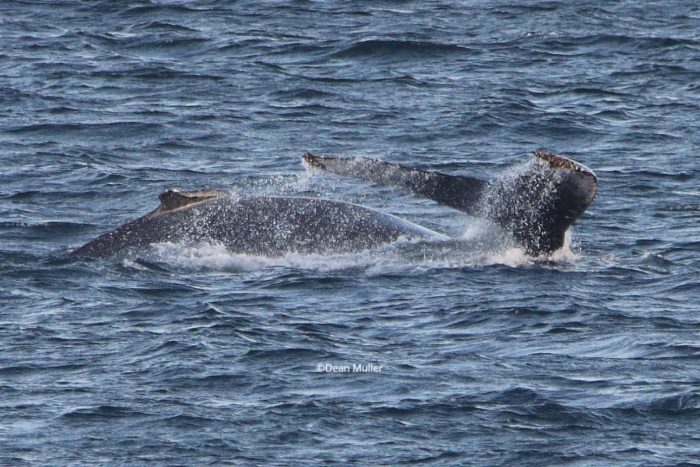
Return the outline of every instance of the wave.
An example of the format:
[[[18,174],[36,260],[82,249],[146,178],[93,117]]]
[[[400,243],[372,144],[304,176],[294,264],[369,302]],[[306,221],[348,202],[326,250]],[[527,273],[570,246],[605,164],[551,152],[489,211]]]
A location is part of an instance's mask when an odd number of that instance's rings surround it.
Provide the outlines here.
[[[136,24],[129,30],[136,31],[140,30],[149,31],[165,32],[188,33],[199,33],[200,30],[182,25],[166,21],[155,20]]]
[[[700,414],[700,395],[694,391],[685,391],[680,393],[648,399],[647,398],[636,401],[623,404],[615,408],[609,410],[613,413],[620,413],[626,415],[630,415],[681,416],[693,416],[693,418]]]
[[[144,5],[127,8],[121,11],[119,14],[126,17],[131,17],[155,14],[160,15],[171,15],[175,17],[198,13],[207,9],[189,7],[184,5],[172,4],[168,5],[162,4],[164,5]]]
[[[39,233],[43,234],[48,233],[52,235],[59,235],[64,234],[66,235],[83,232],[88,229],[94,227],[92,224],[77,222],[54,221],[50,221],[33,224],[22,222],[2,221],[4,222],[0,222],[0,230],[8,228],[22,228],[23,231],[29,233]]]
[[[101,406],[89,407],[85,407],[72,410],[61,415],[61,418],[76,421],[83,421],[110,420],[118,418],[125,418],[144,417],[148,415],[147,413],[135,410],[129,407],[124,406],[100,405]]]
[[[425,41],[395,40],[368,40],[358,42],[353,45],[330,55],[334,58],[355,58],[408,56],[417,57],[442,56],[449,54],[457,54],[476,53],[465,46]]]
[[[325,99],[339,97],[339,95],[325,90],[310,88],[295,88],[291,89],[279,90],[270,93],[270,97],[283,100],[283,101],[294,100]]]
[[[132,136],[137,133],[151,132],[162,128],[161,124],[133,121],[118,121],[114,122],[94,123],[39,123],[19,126],[4,130],[8,133],[23,134],[32,133],[61,134],[78,132],[91,134],[98,133],[102,136],[108,133],[113,133],[117,132],[121,135],[128,134]]]

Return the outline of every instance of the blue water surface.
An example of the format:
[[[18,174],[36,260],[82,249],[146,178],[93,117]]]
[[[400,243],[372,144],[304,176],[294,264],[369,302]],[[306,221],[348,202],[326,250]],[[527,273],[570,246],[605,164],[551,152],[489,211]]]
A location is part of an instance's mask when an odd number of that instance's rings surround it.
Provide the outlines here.
[[[3,0],[0,4],[0,458],[2,464],[297,464],[305,462],[352,464],[498,464],[657,465],[700,462],[700,161],[700,4],[695,1],[336,1],[153,1]],[[481,228],[475,219],[392,189],[307,171],[300,162],[302,152],[375,157],[450,173],[492,176],[521,163],[538,147],[564,154],[594,169],[600,181],[597,199],[572,230],[567,250],[547,261],[534,261],[515,247],[494,251],[435,250],[416,245],[351,255],[259,257],[229,254],[221,245],[156,245],[148,256],[95,260],[67,257],[73,248],[157,206],[157,194],[167,188],[220,187],[241,193],[319,196],[361,203],[454,235]]]

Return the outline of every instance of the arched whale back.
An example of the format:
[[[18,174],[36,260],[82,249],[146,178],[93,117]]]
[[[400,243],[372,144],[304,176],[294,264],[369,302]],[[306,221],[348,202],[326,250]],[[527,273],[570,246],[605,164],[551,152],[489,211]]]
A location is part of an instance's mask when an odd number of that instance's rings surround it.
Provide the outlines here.
[[[597,188],[597,179],[591,170],[569,159],[542,151],[535,151],[533,163],[526,171],[490,180],[423,170],[366,158],[343,158],[319,156],[308,153],[303,155],[304,161],[312,167],[340,175],[351,176],[384,185],[393,186],[429,198],[439,203],[475,216],[485,217],[499,224],[515,238],[530,254],[537,255],[554,251],[563,245],[565,232],[588,207],[594,198]]]
[[[316,254],[355,252],[373,248],[400,238],[413,239],[423,238],[446,239],[444,235],[379,211],[350,203],[317,198],[291,197],[234,197],[225,191],[213,190],[186,192],[168,190],[160,194],[161,205],[150,213],[102,235],[74,251],[73,255],[95,257],[108,257],[129,249],[141,248],[153,243],[170,242],[203,243],[222,243],[231,252],[267,256],[279,256],[287,253]]]

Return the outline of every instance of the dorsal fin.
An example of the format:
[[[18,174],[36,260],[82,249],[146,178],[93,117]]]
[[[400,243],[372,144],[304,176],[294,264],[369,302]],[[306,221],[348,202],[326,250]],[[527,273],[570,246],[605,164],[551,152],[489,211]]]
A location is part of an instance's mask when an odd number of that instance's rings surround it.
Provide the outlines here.
[[[164,190],[159,196],[160,205],[158,209],[159,212],[167,211],[176,209],[195,203],[222,196],[227,193],[223,190],[203,190],[186,192],[182,192],[176,188]]]

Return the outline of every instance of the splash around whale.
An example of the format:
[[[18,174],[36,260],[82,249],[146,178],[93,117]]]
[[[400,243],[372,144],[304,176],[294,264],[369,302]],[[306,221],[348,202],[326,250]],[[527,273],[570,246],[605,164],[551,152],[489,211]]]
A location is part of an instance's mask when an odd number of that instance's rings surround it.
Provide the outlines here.
[[[223,244],[229,252],[272,257],[291,253],[324,255],[365,251],[400,240],[450,241],[449,236],[371,208],[347,202],[320,198],[269,196],[234,196],[223,190],[205,190],[182,192],[170,188],[159,195],[160,205],[153,211],[98,237],[73,251],[71,255],[103,258],[144,249],[153,244],[168,242],[187,244],[212,243]],[[399,188],[497,224],[531,255],[543,255],[551,253],[563,245],[566,230],[580,217],[593,200],[597,189],[597,179],[591,170],[573,160],[537,150],[530,166],[522,172],[490,180],[418,169],[371,159],[318,156],[308,153],[303,156],[305,163],[314,168],[339,175],[353,177]]]

